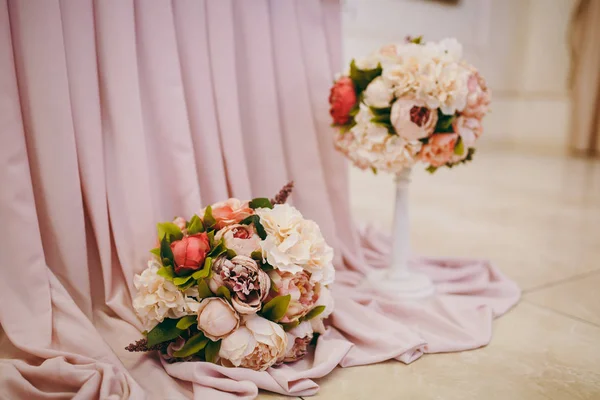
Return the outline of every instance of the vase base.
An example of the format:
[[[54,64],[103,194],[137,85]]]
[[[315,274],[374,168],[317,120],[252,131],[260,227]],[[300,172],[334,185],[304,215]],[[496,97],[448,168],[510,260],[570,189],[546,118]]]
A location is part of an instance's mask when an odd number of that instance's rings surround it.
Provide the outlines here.
[[[424,274],[412,272],[408,272],[400,276],[393,276],[388,270],[372,272],[368,277],[366,283],[370,286],[376,288],[381,291],[391,294],[403,300],[413,300],[426,298],[432,296],[435,292],[435,288],[431,280]]]

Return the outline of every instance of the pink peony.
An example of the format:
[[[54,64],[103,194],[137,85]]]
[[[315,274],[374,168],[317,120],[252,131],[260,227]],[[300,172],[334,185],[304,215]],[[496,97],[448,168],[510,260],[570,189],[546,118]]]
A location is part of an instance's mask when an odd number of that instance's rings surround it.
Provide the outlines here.
[[[243,202],[235,198],[231,198],[223,202],[214,203],[211,207],[213,216],[216,221],[215,228],[218,230],[228,225],[234,224],[238,223],[247,217],[253,214],[253,210],[249,207],[248,202]],[[205,209],[203,209],[200,215],[204,215]]]
[[[476,118],[472,118],[464,116],[460,116],[454,120],[453,125],[453,129],[461,138],[465,148],[469,148],[474,146],[476,139],[483,133],[483,128],[480,120]]]
[[[173,253],[175,264],[175,273],[178,275],[198,270],[198,269],[202,268],[207,254],[210,249],[208,237],[206,233],[200,233],[198,234],[184,237],[180,240],[172,242],[170,246]]]
[[[261,239],[256,233],[253,227],[248,225],[233,224],[225,227],[217,232],[215,236],[216,241],[223,239],[226,247],[234,251],[237,255],[250,256],[255,251],[260,251],[260,245]]]
[[[268,275],[258,265],[254,260],[246,256],[238,255],[229,260],[224,256],[219,257],[213,264],[212,268],[213,274],[209,282],[209,287],[215,294],[220,286],[226,286],[230,291],[232,296],[231,301],[235,310],[241,314],[254,314],[261,309],[261,303],[268,295],[271,283]]]
[[[291,295],[291,300],[289,306],[285,315],[280,322],[287,323],[295,321],[309,312],[315,305],[319,297],[319,292],[320,284],[311,282],[309,274],[305,271],[298,272],[294,274],[276,269],[269,271],[270,277],[277,290],[276,296]]]
[[[214,341],[224,338],[237,330],[240,324],[240,318],[238,314],[227,301],[219,297],[210,297],[203,299],[200,303],[199,308],[197,313],[198,317],[197,324],[198,329],[202,331],[206,337]]]
[[[307,354],[309,345],[313,337],[313,330],[310,321],[304,321],[297,326],[286,333],[288,341],[285,354],[278,362],[293,362],[303,358]]]
[[[491,100],[491,93],[485,81],[477,71],[474,71],[467,81],[468,94],[467,95],[467,102],[466,106],[462,112],[463,115],[470,117],[479,119],[483,118],[488,111]]]
[[[434,130],[438,119],[437,110],[432,110],[426,107],[424,103],[418,100],[406,99],[399,99],[392,105],[391,114],[391,122],[397,134],[406,140],[413,141],[430,136]]]
[[[450,161],[454,153],[454,148],[458,139],[458,133],[437,133],[430,137],[428,144],[423,146],[419,154],[420,160],[435,167],[441,167]]]
[[[357,98],[353,82],[349,77],[342,77],[336,81],[331,89],[329,98],[330,108],[330,112],[335,125],[344,125],[348,123],[350,119],[349,113],[357,102]]]

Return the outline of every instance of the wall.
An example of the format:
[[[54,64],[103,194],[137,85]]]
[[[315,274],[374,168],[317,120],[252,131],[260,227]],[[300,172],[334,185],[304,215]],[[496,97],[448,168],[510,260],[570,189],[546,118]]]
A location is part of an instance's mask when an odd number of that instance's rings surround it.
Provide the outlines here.
[[[454,36],[463,43],[466,57],[481,70],[493,90],[494,96],[491,113],[486,120],[486,139],[487,144],[506,143],[514,145],[559,148],[563,145],[568,127],[569,104],[567,86],[569,65],[568,26],[575,0],[398,0],[346,0],[343,7],[344,57],[349,61],[353,56],[366,54],[384,43],[402,41],[406,35],[424,35],[426,39],[436,40],[449,36]]]

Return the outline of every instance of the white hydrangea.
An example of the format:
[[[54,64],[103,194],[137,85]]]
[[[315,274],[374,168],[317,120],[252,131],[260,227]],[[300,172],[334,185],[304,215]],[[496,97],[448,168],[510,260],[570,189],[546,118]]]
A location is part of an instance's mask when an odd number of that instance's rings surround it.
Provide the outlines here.
[[[305,270],[311,274],[311,281],[327,284],[332,283],[334,278],[333,257],[333,249],[327,245],[317,224],[313,221],[305,219],[299,211],[288,204],[277,204],[273,209],[261,208],[256,210],[256,214],[260,217],[260,221],[267,234],[266,239],[261,242],[262,255],[274,268],[294,274]]]
[[[135,275],[134,280],[134,286],[138,291],[133,300],[133,306],[136,312],[142,321],[144,328],[149,331],[166,318],[180,318],[186,315],[193,314],[198,311],[199,303],[194,297],[198,297],[198,292],[197,287],[192,287],[182,292],[171,282],[156,273],[162,266],[155,260],[149,260],[147,268],[140,274]]]
[[[396,173],[407,167],[412,167],[416,161],[416,155],[422,145],[419,141],[409,142],[396,135],[390,135],[386,127],[381,125],[370,122],[373,115],[367,106],[361,104],[360,110],[355,119],[357,123],[349,132],[335,135],[335,144],[337,149],[344,153],[356,166],[362,169],[372,168],[383,171]]]
[[[468,91],[467,82],[471,72],[458,63],[441,60],[424,65],[419,75],[420,76],[419,83],[416,93],[416,98],[425,102],[430,109],[439,108],[444,114],[451,115],[457,111],[461,111],[466,107]]]

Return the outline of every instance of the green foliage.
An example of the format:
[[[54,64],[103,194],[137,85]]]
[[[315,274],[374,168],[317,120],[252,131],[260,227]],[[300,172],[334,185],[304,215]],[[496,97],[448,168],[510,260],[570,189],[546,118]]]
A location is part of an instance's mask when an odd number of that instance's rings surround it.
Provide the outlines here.
[[[198,280],[198,287],[199,297],[200,299],[209,297],[213,297],[213,293],[212,292],[209,288],[207,283],[205,279],[202,279]]]
[[[374,69],[363,70],[359,69],[356,65],[355,60],[352,60],[350,67],[350,77],[354,84],[356,91],[357,97],[365,90],[369,83],[377,77],[381,75],[382,71],[382,68],[380,64]]]
[[[423,36],[421,35],[415,38],[411,38],[410,40],[410,43],[418,44],[422,44],[423,43],[422,38],[423,40]]]
[[[215,363],[221,346],[221,340],[220,340],[213,342],[214,341],[209,341],[205,348],[205,360],[208,362]]]
[[[264,228],[260,222],[260,217],[257,215],[251,215],[246,218],[239,223],[241,224],[248,225],[253,224],[257,233],[262,240],[266,239],[267,234]]]
[[[251,258],[255,260],[256,261],[262,262],[263,258],[262,253],[262,251],[258,250],[251,252]]]
[[[223,286],[220,286],[217,290],[215,294],[219,297],[223,297],[227,299],[229,302],[231,299],[231,295],[230,291],[227,287]]]
[[[156,248],[153,249],[149,251],[151,252],[151,253],[160,259],[160,247]]]
[[[285,296],[279,296],[274,298],[266,304],[264,306],[262,310],[262,314],[265,318],[275,322],[277,322],[286,314],[291,298],[289,294]]]
[[[176,327],[181,330],[185,330],[189,328],[191,326],[197,323],[197,316],[195,315],[187,315],[182,318],[177,322]]]
[[[271,202],[268,198],[255,198],[249,202],[249,207],[253,209],[262,208],[267,208],[271,209],[273,208],[273,204]]]
[[[160,243],[160,256],[163,266],[175,265],[174,264],[174,257],[169,244],[166,238],[166,237],[163,236]]]
[[[187,230],[189,235],[194,235],[198,233],[204,232],[204,226],[201,219],[195,213],[189,222]]]
[[[210,205],[206,207],[205,212],[203,218],[203,224],[205,229],[207,230],[211,228],[213,228],[216,223],[216,221],[212,214],[212,208]]]
[[[181,335],[183,331],[177,327],[178,319],[165,319],[151,330],[147,333],[148,347],[150,347],[174,339]]]
[[[317,306],[310,310],[302,319],[302,321],[307,321],[312,319],[316,317],[322,313],[325,309],[326,307],[323,305],[319,305],[321,306]]]
[[[227,249],[226,251],[226,255],[228,259],[231,259],[237,256],[237,254],[234,250],[230,249]]]
[[[464,148],[464,144],[461,137],[459,136],[454,149],[454,154],[457,155],[461,155],[463,154],[465,150]]]
[[[168,267],[163,267],[158,270],[157,274],[172,282],[176,276],[175,275],[174,270],[172,266],[166,266]]]
[[[284,330],[285,331],[287,332],[293,329],[299,325],[301,321],[297,320],[289,323],[283,323],[281,324]]]
[[[432,165],[428,166],[425,170],[431,174],[435,173],[435,171],[439,168]]]
[[[444,114],[438,109],[438,120],[434,132],[439,133],[453,133],[454,131],[452,125],[456,116],[454,115],[448,115]]]
[[[157,228],[158,238],[166,238],[169,243],[173,241],[180,240],[183,238],[183,234],[181,230],[177,225],[172,222],[166,222],[162,223],[158,223]]]
[[[206,346],[209,341],[202,333],[198,333],[189,338],[181,349],[172,353],[176,357],[186,357],[191,356],[197,353],[202,350]]]
[[[227,252],[227,248],[226,247],[223,239],[221,239],[207,254],[208,257],[211,257],[215,259],[222,254]]]

